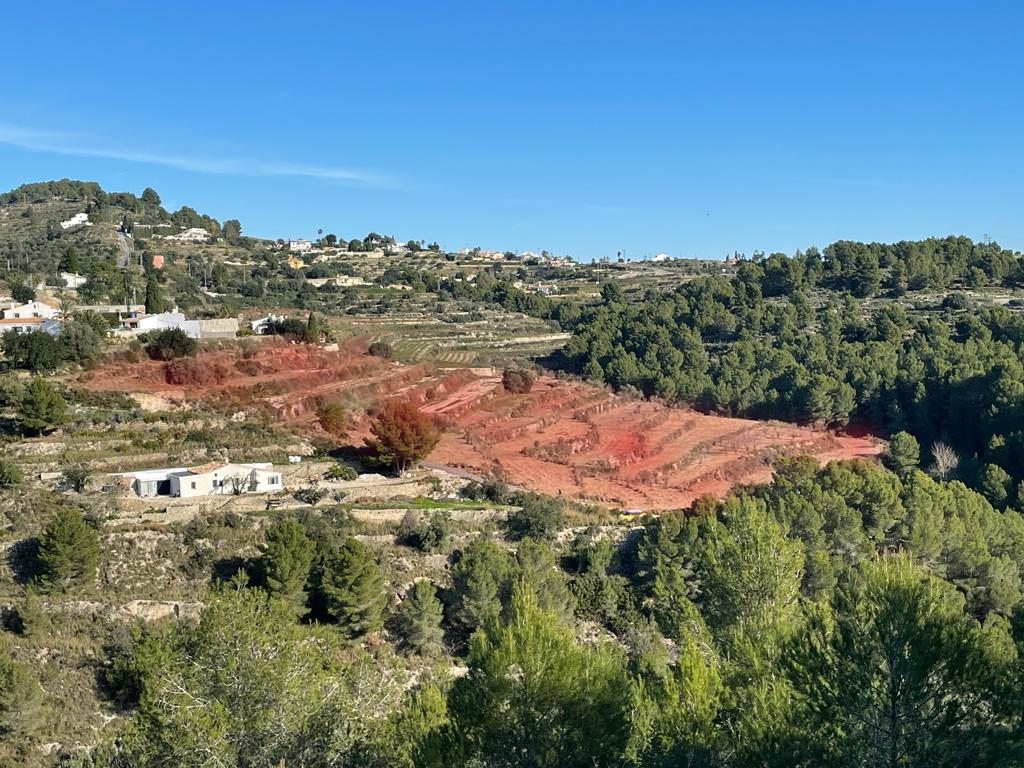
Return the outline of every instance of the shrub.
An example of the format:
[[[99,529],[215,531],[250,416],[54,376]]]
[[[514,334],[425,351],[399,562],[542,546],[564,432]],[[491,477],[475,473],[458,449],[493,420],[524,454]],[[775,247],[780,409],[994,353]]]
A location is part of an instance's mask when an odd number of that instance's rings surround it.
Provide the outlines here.
[[[314,506],[325,497],[327,492],[325,489],[313,488],[300,488],[293,493],[293,497],[300,502]]]
[[[198,386],[221,384],[231,376],[229,370],[221,364],[210,364],[188,357],[167,361],[165,368],[165,380],[170,384],[181,386],[187,385]]]
[[[961,310],[968,308],[969,304],[969,299],[963,292],[952,292],[945,296],[942,303],[942,307],[946,309]]]
[[[518,394],[522,394],[530,392],[535,382],[535,377],[532,371],[521,369],[504,369],[502,376],[502,382],[504,389],[508,392]]]
[[[31,286],[21,283],[15,283],[10,285],[11,296],[14,301],[20,304],[24,304],[33,301],[36,297],[35,291]]]
[[[368,355],[379,357],[389,360],[394,360],[394,351],[393,347],[389,342],[382,340],[378,340],[371,343],[368,347]]]
[[[507,502],[509,495],[509,490],[507,485],[499,479],[491,477],[482,482],[471,482],[462,488],[461,495],[465,498],[476,501],[486,500],[496,504],[503,504]]]
[[[327,402],[319,405],[317,409],[318,420],[322,428],[331,435],[335,437],[343,437],[347,431],[348,425],[348,416],[346,410],[340,403],[332,402]]]
[[[353,468],[345,464],[337,463],[329,468],[324,475],[325,479],[337,481],[353,481],[359,478],[358,472]]]
[[[195,356],[198,346],[196,340],[191,338],[182,330],[178,328],[172,328],[163,330],[152,336],[146,347],[147,354],[153,359],[167,361],[173,360],[178,358]]]
[[[533,493],[518,494],[514,502],[520,507],[508,514],[507,527],[514,538],[519,539],[531,538],[537,540],[550,540],[566,522],[562,505],[554,499]]]
[[[82,466],[77,465],[64,468],[62,475],[62,481],[64,485],[77,493],[81,493],[85,490],[89,475],[89,470]]]
[[[21,471],[14,463],[6,459],[0,459],[0,488],[7,488],[22,482],[23,478]]]
[[[399,529],[398,536],[399,542],[424,552],[435,552],[441,549],[451,532],[452,526],[451,514],[445,510],[435,512],[426,517],[417,511],[410,510],[403,519]]]

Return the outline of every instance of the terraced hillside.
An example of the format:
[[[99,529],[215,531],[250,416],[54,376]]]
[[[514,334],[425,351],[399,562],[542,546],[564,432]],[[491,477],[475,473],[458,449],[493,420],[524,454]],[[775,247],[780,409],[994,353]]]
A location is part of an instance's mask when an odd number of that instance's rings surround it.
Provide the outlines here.
[[[414,398],[446,428],[444,437],[429,459],[436,464],[476,475],[498,474],[510,483],[546,493],[599,502],[625,508],[666,509],[685,507],[701,494],[723,495],[735,484],[768,481],[773,457],[808,453],[822,460],[877,455],[882,442],[780,423],[721,417],[620,396],[588,384],[542,376],[528,394],[508,394],[501,385],[500,371],[489,368],[439,368],[429,364],[400,365],[366,355],[358,342],[332,350],[267,340],[250,347],[202,354],[196,359],[163,364],[152,361],[102,368],[83,377],[86,387],[161,396],[169,402],[200,398],[217,400],[234,409],[268,412],[298,428],[316,430],[316,405],[330,400],[348,405],[353,418],[348,440],[359,445],[366,434],[365,408],[383,398],[400,395]]]

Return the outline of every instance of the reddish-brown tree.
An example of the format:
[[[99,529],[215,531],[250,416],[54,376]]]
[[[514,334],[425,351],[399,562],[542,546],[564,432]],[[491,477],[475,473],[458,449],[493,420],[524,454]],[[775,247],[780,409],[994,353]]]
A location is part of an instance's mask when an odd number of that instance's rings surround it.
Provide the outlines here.
[[[392,463],[398,472],[403,472],[413,464],[426,456],[434,447],[440,438],[440,432],[431,418],[420,410],[415,403],[407,399],[394,399],[386,401],[372,412],[370,429],[375,438],[367,439],[367,445],[383,460]]]

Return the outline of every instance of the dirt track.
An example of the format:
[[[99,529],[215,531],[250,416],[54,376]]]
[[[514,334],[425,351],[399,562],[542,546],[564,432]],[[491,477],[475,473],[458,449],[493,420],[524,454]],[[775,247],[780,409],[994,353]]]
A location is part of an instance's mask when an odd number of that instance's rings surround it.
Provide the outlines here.
[[[600,502],[625,508],[666,509],[685,507],[702,494],[722,495],[738,483],[766,482],[771,477],[770,461],[778,455],[809,454],[824,460],[878,455],[883,446],[879,440],[845,437],[788,424],[721,417],[620,397],[588,384],[542,376],[528,394],[505,393],[498,373],[489,369],[434,370],[425,365],[405,366],[368,356],[356,345],[333,352],[313,347],[265,341],[246,354],[236,351],[202,354],[182,372],[153,361],[104,367],[83,377],[82,383],[91,388],[161,395],[170,400],[213,399],[235,408],[269,410],[285,421],[315,429],[316,402],[333,399],[349,405],[353,413],[386,397],[401,395],[413,398],[447,427],[430,460],[477,475],[500,474],[507,482],[551,494]],[[356,445],[365,437],[365,420],[355,420],[349,438]]]

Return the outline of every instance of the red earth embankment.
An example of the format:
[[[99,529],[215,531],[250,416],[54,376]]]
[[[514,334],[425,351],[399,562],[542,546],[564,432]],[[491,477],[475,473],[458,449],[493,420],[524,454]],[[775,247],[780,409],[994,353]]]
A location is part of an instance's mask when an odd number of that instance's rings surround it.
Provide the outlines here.
[[[722,417],[621,397],[593,385],[543,376],[526,395],[505,393],[498,372],[488,369],[435,370],[425,365],[405,366],[368,356],[355,344],[333,351],[301,345],[265,341],[249,349],[205,353],[193,360],[167,364],[152,361],[103,367],[82,377],[81,383],[90,388],[154,394],[181,400],[212,399],[235,408],[271,410],[282,420],[315,428],[316,403],[336,400],[348,404],[354,413],[386,397],[400,395],[414,398],[447,428],[430,460],[479,474],[500,473],[508,482],[545,493],[605,503],[626,508],[667,509],[686,507],[701,494],[723,495],[736,484],[769,481],[773,458],[782,455],[810,454],[822,460],[876,456],[884,444],[871,438],[851,437],[788,424]],[[354,418],[350,439],[357,445],[365,434],[365,418]]]

